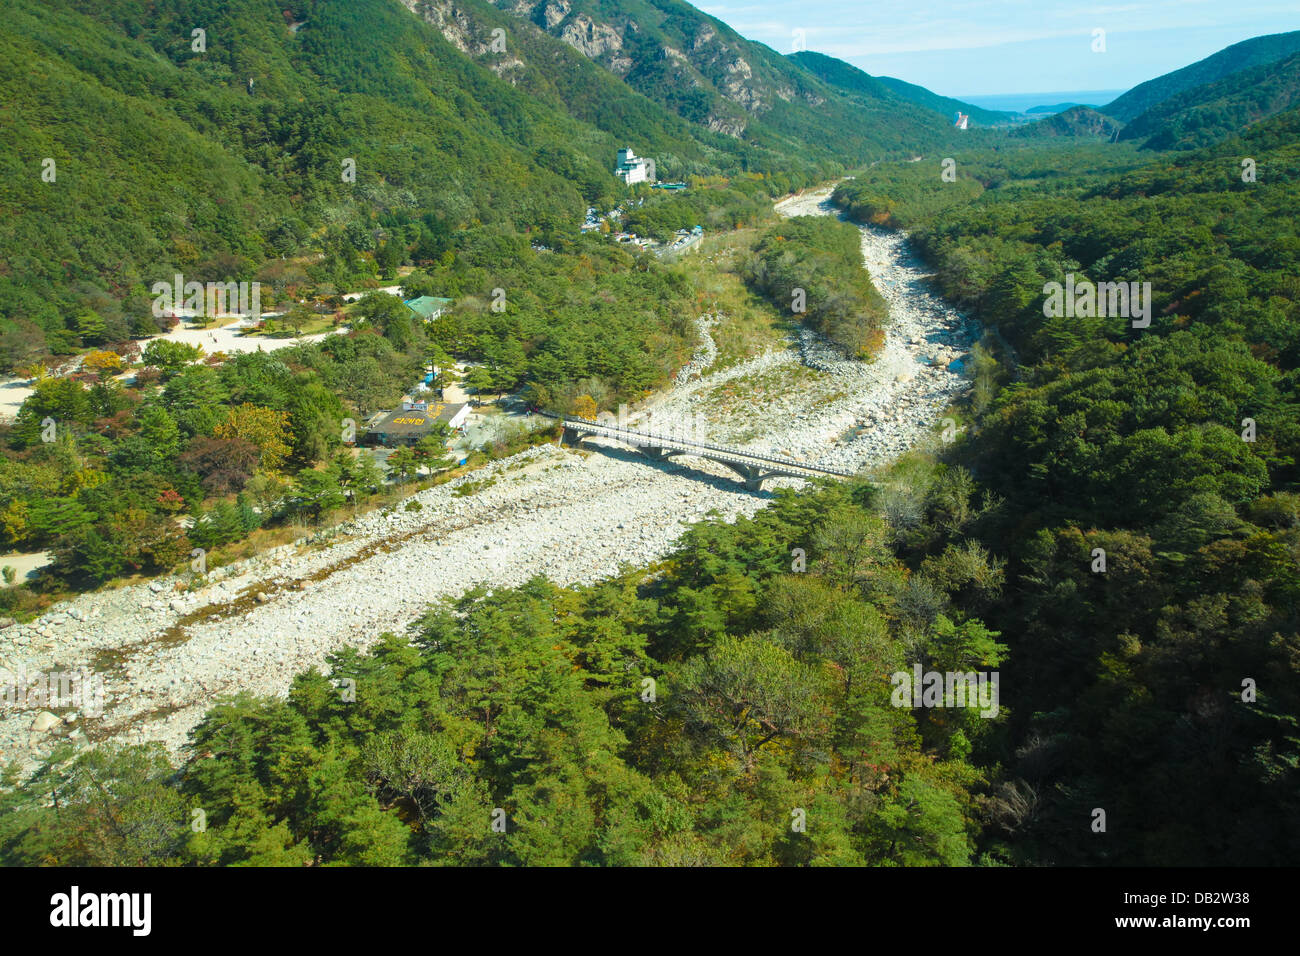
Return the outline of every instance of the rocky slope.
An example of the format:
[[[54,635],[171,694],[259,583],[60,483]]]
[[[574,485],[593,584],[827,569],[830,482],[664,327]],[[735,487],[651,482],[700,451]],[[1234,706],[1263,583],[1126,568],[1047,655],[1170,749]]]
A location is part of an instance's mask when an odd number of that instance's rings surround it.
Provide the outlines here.
[[[900,155],[953,140],[949,120],[883,89],[840,89],[765,45],[748,40],[721,21],[679,0],[490,0],[498,8],[564,42],[642,94],[693,123],[752,145],[783,140],[803,154],[828,154],[842,161],[863,162],[884,152]]]

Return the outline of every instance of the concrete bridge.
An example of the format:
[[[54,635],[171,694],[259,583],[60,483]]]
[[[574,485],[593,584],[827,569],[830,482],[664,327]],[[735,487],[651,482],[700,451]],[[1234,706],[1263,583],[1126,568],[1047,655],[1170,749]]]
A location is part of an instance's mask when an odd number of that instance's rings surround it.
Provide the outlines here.
[[[776,477],[810,479],[831,477],[840,479],[853,478],[854,472],[804,465],[790,460],[754,454],[728,447],[630,429],[616,425],[569,417],[561,419],[563,428],[562,439],[567,436],[574,445],[590,438],[601,438],[617,441],[640,451],[652,458],[664,460],[679,456],[693,456],[717,462],[735,471],[742,479],[747,490],[761,490],[763,480]]]

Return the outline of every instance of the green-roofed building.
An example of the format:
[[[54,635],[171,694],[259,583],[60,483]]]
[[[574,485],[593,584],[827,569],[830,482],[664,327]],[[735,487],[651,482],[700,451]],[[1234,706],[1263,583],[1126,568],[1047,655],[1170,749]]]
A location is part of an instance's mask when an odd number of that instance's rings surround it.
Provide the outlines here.
[[[439,316],[453,303],[453,299],[431,296],[422,296],[414,299],[405,301],[404,304],[417,316],[426,322],[433,320]]]

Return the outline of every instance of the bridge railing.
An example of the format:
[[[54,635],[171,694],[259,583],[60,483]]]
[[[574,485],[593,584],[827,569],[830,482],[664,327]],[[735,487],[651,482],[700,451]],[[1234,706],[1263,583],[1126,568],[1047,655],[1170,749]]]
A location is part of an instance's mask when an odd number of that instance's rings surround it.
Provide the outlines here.
[[[615,436],[625,436],[642,440],[631,444],[642,444],[659,443],[663,446],[676,446],[686,449],[697,449],[710,451],[742,463],[758,462],[778,467],[849,478],[854,476],[854,472],[805,464],[791,460],[747,452],[739,449],[667,435],[627,428],[623,426],[574,417],[563,417],[547,413],[541,413],[560,420],[562,424],[588,428],[611,433]]]

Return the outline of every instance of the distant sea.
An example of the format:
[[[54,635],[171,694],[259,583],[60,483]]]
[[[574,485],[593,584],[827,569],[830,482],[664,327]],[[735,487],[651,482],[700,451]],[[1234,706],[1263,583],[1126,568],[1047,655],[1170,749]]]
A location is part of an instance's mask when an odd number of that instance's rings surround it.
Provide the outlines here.
[[[1038,106],[1050,106],[1062,103],[1078,103],[1099,106],[1109,103],[1126,90],[1117,90],[1050,92],[1014,94],[978,95],[955,96],[954,98],[989,110],[1015,112],[1022,112]]]

